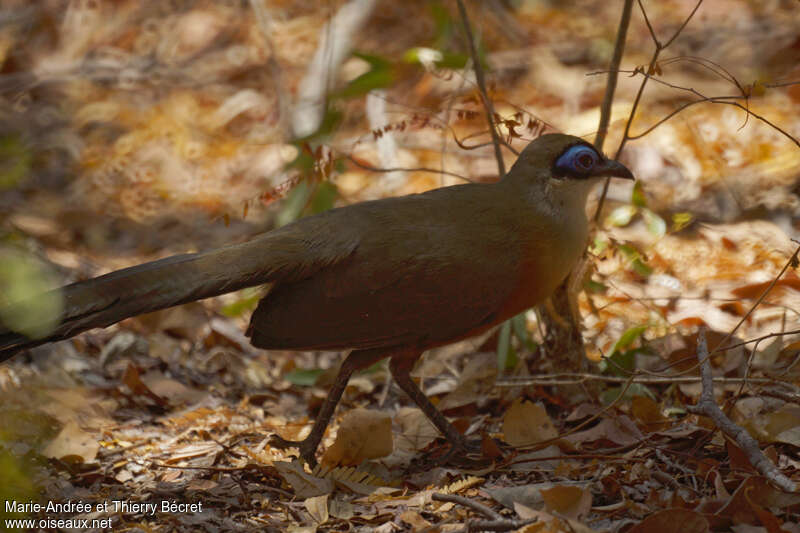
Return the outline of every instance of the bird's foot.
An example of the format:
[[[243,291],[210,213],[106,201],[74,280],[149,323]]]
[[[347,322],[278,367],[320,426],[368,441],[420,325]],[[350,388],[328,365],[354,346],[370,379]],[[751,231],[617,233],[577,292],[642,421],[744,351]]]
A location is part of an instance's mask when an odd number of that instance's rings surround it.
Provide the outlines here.
[[[311,441],[311,436],[299,441],[287,440],[276,434],[270,438],[269,444],[273,447],[284,450],[290,448],[298,448],[300,457],[306,461],[312,469],[317,465],[315,454],[316,453],[317,443]]]

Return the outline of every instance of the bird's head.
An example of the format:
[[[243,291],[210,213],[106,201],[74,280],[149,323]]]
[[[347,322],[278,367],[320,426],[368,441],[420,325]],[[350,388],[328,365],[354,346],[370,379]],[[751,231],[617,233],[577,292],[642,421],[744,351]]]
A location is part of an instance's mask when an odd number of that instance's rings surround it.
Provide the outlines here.
[[[627,179],[635,179],[629,169],[617,161],[607,158],[590,144],[578,137],[564,134],[555,133],[543,135],[530,143],[522,152],[508,174],[509,178],[537,182],[545,185],[552,180],[559,182],[593,182],[595,178],[617,177]]]

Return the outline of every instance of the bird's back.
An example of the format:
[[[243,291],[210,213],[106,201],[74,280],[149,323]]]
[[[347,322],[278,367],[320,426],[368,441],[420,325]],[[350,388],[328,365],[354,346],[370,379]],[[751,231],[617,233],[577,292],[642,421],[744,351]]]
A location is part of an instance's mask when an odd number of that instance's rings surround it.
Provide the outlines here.
[[[541,268],[545,257],[559,252],[559,242],[546,236],[555,235],[554,221],[543,215],[521,195],[508,194],[507,186],[500,183],[449,187],[422,194],[365,203],[329,212],[318,219],[298,222],[296,232],[308,234],[308,224],[336,225],[355,245],[351,254],[303,279],[276,284],[254,312],[248,333],[254,346],[270,349],[335,349],[406,345],[425,347],[444,344],[479,332],[538,302],[560,282],[564,274]]]

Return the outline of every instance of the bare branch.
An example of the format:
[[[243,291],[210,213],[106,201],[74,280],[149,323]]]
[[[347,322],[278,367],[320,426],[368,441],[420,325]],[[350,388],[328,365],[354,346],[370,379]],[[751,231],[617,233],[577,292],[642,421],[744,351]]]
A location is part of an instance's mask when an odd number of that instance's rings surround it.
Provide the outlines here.
[[[687,410],[692,413],[709,417],[720,430],[735,441],[745,454],[753,467],[783,490],[789,492],[795,492],[797,488],[795,483],[781,472],[777,468],[763,453],[760,449],[757,441],[744,429],[737,425],[726,416],[715,402],[713,390],[713,378],[705,335],[705,330],[701,328],[699,333],[697,357],[700,363],[702,388],[701,397],[695,406],[686,406]]]
[[[470,51],[479,91],[486,114],[487,119],[494,146],[495,156],[497,161],[499,176],[502,178],[505,174],[505,167],[501,149],[501,143],[494,120],[495,115],[492,103],[488,96],[486,89],[484,74],[480,59],[477,52],[470,23],[466,9],[462,0],[457,0],[458,7],[463,24]]]
[[[614,51],[609,68],[609,73],[604,98],[601,107],[601,115],[597,134],[595,138],[594,145],[597,149],[601,151],[608,131],[614,94],[616,88],[618,75],[614,71],[619,68],[623,54],[632,11],[633,0],[625,0],[625,2],[618,27]]]
[[[650,23],[643,5],[640,0],[638,0],[638,4],[643,14],[647,25],[655,44],[655,48],[647,69],[648,74],[654,72],[661,52],[674,41],[686,26],[699,8],[704,0],[699,0],[693,10],[676,31],[674,35],[663,46],[659,41],[651,24]],[[649,76],[646,76],[638,90],[630,113],[625,128],[623,137],[613,159],[618,159],[628,139],[632,123],[637,110]],[[598,221],[608,190],[610,179],[606,179],[596,210],[594,220]]]

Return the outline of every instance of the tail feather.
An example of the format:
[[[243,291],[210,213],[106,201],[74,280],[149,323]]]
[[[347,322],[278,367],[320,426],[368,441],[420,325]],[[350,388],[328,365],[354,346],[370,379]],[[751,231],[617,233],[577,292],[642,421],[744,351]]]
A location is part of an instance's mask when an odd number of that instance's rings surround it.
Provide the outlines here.
[[[32,339],[6,328],[0,323],[0,363],[22,350],[46,343],[66,339],[89,329],[108,326],[129,317],[262,284],[302,278],[349,255],[358,243],[345,232],[334,233],[324,217],[312,217],[264,235],[251,241],[202,253],[178,255],[116,271],[96,278],[71,284],[61,288],[65,306],[59,325],[43,338]]]
[[[33,339],[0,326],[0,361],[6,360],[19,351],[49,342],[65,339],[92,328],[105,327],[129,317],[267,282],[270,274],[263,277],[255,275],[233,280],[223,279],[204,267],[215,266],[215,255],[220,256],[219,251],[206,254],[187,254],[174,256],[117,271],[92,279],[71,284],[60,289],[64,304],[60,324],[45,337]]]

